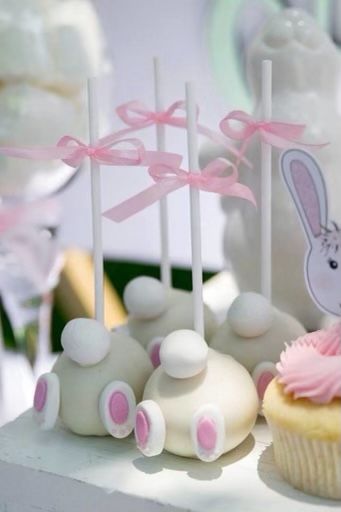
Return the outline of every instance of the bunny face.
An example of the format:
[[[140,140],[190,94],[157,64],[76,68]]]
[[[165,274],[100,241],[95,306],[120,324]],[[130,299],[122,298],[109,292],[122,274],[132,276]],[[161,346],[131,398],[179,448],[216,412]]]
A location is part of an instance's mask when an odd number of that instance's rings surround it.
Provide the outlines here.
[[[264,59],[272,59],[274,71],[273,75],[274,83],[274,91],[282,91],[293,88],[299,91],[327,91],[335,93],[337,89],[338,58],[338,52],[328,36],[319,26],[314,19],[301,9],[288,9],[281,11],[270,19],[251,45],[248,54],[248,75],[251,86],[256,97],[260,97],[261,89],[260,62]],[[316,66],[319,67],[320,72],[316,74]]]
[[[341,317],[341,233],[336,223],[333,231],[326,228],[321,229],[321,233],[313,242],[312,248],[307,255],[306,262],[306,279],[309,290],[315,302],[324,311]]]
[[[321,170],[316,161],[310,154],[300,150],[288,150],[281,156],[281,168],[284,181],[291,195],[300,218],[301,223],[306,236],[308,247],[305,263],[305,276],[308,289],[313,300],[322,311],[336,315],[341,316],[341,233],[336,223],[328,222],[328,208],[326,187]],[[332,229],[328,227],[331,223]]]

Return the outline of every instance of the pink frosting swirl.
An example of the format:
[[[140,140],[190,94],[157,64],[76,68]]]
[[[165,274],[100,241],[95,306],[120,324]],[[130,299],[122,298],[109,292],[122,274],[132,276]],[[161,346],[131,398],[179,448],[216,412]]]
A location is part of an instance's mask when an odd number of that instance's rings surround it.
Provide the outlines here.
[[[341,323],[337,323],[327,330],[322,330],[307,334],[299,338],[290,345],[287,346],[280,356],[280,361],[277,365],[277,369],[279,373],[279,381],[284,387],[285,393],[293,394],[294,398],[307,398],[313,402],[319,404],[327,404],[337,397],[341,397]]]

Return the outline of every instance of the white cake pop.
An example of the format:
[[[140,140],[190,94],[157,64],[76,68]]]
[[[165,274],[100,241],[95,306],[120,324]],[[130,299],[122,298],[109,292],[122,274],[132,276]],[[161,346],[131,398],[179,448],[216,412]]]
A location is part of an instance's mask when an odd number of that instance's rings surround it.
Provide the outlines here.
[[[136,401],[141,399],[145,383],[153,370],[148,356],[138,342],[126,335],[119,333],[109,333],[97,320],[83,319],[76,319],[67,324],[62,335],[64,351],[59,357],[50,374],[44,374],[38,381],[34,401],[34,415],[42,429],[52,429],[59,415],[65,425],[75,434],[100,436],[109,435],[119,438],[126,437],[132,431],[134,424]]]
[[[269,303],[262,295],[251,292],[247,292],[239,295],[231,305],[224,323],[218,328],[211,341],[211,347],[220,352],[231,355],[251,373],[261,401],[268,384],[277,373],[275,366],[284,347],[285,342],[289,342],[306,332],[302,325],[293,317],[280,311]]]
[[[154,366],[158,366],[159,362],[159,350],[160,344],[164,337],[178,329],[193,329],[193,301],[192,294],[186,291],[175,289],[174,288],[166,289],[160,281],[151,277],[138,277],[128,284],[124,293],[124,302],[129,314],[127,325],[129,334],[140,342],[146,349],[150,355]],[[209,343],[217,327],[217,323],[214,313],[206,306],[204,307],[205,323],[205,337]]]
[[[202,337],[193,331],[181,330],[168,335],[162,343],[160,353],[161,365],[154,372],[146,384],[142,403],[137,406],[135,433],[138,448],[147,456],[157,455],[164,449],[174,454],[186,457],[196,457],[204,461],[212,461],[235,447],[245,439],[251,430],[256,420],[258,408],[258,399],[255,387],[249,374],[243,367],[231,357],[219,353],[209,348]]]

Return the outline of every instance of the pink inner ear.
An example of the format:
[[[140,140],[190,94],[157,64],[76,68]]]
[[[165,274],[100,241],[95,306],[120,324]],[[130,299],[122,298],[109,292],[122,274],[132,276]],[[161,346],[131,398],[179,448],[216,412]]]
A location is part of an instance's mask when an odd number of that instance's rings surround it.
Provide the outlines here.
[[[260,376],[257,383],[257,389],[258,395],[261,400],[263,400],[265,392],[270,382],[273,380],[274,376],[270,371],[264,371]]]
[[[315,237],[319,236],[321,233],[321,212],[317,190],[308,170],[302,161],[297,160],[293,160],[290,165],[292,179],[299,199],[312,232]]]
[[[202,417],[199,422],[197,429],[197,436],[199,445],[206,451],[211,451],[215,448],[217,440],[217,434],[216,427],[214,422],[211,418],[207,417]]]
[[[136,418],[135,430],[137,442],[141,447],[145,447],[147,443],[149,434],[149,424],[148,419],[145,413],[141,410],[140,409],[137,413]]]
[[[37,384],[36,387],[34,397],[34,408],[37,412],[41,412],[45,405],[47,397],[48,388],[47,383],[45,379],[39,379]]]
[[[160,350],[161,342],[154,345],[150,353],[150,358],[154,368],[157,368],[159,365],[160,367]]]
[[[119,391],[114,392],[110,399],[109,403],[109,407],[110,415],[115,424],[121,425],[126,422],[129,414],[129,405],[127,399],[123,393]]]

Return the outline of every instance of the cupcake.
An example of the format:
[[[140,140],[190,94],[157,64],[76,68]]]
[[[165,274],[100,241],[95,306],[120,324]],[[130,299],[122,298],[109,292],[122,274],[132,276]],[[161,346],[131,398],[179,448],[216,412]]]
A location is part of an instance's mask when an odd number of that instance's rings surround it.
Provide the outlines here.
[[[273,435],[273,444],[276,463],[283,477],[293,486],[307,493],[333,499],[341,499],[341,323],[330,328],[305,335],[297,339],[282,352],[280,361],[277,365],[278,375],[269,385],[264,396],[263,411]]]

